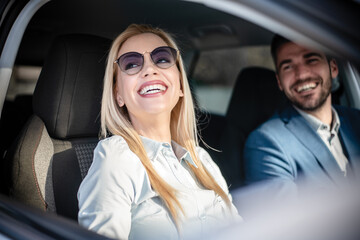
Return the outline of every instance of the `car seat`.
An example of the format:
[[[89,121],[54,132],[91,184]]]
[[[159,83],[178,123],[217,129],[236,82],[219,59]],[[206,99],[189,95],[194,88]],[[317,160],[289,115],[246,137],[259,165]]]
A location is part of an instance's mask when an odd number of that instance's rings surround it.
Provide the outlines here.
[[[49,51],[35,89],[33,97],[33,107],[34,113],[23,129],[13,146],[6,156],[8,193],[10,197],[14,198],[28,205],[61,215],[76,220],[78,211],[77,190],[92,161],[93,151],[97,143],[100,126],[100,109],[103,79],[107,54],[111,41],[97,36],[76,34],[60,36],[56,39]]]
[[[246,139],[250,132],[271,117],[277,109],[282,108],[287,101],[285,95],[279,89],[274,71],[261,67],[247,67],[242,70],[238,76],[235,85],[226,115],[226,121],[220,141],[220,147],[222,151],[219,155],[222,159],[219,164],[228,183],[233,189],[243,185],[244,181],[243,149]]]
[[[14,100],[5,100],[0,121],[0,130],[1,134],[0,141],[0,161],[3,161],[3,158],[7,150],[20,132],[22,128],[33,113],[32,108],[32,95],[17,95]]]

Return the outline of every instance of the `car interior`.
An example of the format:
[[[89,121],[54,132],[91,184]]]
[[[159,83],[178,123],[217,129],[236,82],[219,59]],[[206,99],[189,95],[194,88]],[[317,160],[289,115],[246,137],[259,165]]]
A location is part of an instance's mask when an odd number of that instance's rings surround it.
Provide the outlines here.
[[[112,40],[132,22],[152,24],[173,32],[179,43],[187,68],[190,84],[194,93],[198,118],[198,127],[202,140],[201,145],[208,151],[220,168],[231,190],[242,187],[244,179],[242,150],[248,134],[266,120],[286,103],[285,95],[278,89],[274,70],[269,53],[269,44],[274,33],[242,19],[193,2],[160,0],[150,1],[124,1],[106,0],[98,7],[95,1],[53,0],[41,7],[31,20],[22,39],[15,63],[18,73],[14,69],[13,77],[2,112],[0,126],[2,193],[27,205],[76,220],[78,209],[76,193],[92,162],[93,151],[99,139],[100,111],[103,78],[108,51]],[[343,74],[333,84],[334,103],[348,105],[349,101],[346,95],[346,88],[343,84]],[[211,110],[212,103],[205,107],[206,101],[201,102],[202,94],[216,102],[223,102],[217,110]],[[21,75],[20,71],[28,68],[35,72],[29,81]],[[243,60],[236,60],[233,55],[241,50]],[[256,46],[266,50],[267,56],[261,55],[261,51],[255,50]],[[210,94],[224,90],[218,98]],[[207,80],[209,72],[217,79]],[[200,64],[201,57],[207,60],[206,64]],[[212,62],[209,54],[219,63]],[[16,89],[15,93],[10,91]]]
[[[91,163],[93,150],[98,142],[99,116],[102,88],[102,80],[106,57],[111,41],[107,39],[88,35],[66,35],[58,38],[50,50],[43,67],[33,97],[33,114],[24,127],[15,144],[7,155],[11,176],[7,178],[11,183],[11,195],[29,205],[56,212],[64,216],[75,219],[77,215],[77,190]]]

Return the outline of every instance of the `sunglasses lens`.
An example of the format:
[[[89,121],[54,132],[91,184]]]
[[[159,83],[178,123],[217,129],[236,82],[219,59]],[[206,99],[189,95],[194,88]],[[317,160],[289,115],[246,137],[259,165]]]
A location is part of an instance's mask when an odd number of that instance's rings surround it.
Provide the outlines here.
[[[123,55],[119,58],[118,63],[121,70],[130,75],[136,74],[137,73],[141,70],[143,63],[143,56],[140,54],[135,52],[131,52]]]
[[[135,52],[129,52],[122,55],[116,62],[119,66],[122,71],[129,75],[133,75],[138,73],[142,69],[144,62],[144,58],[142,54]],[[158,47],[151,52],[150,55],[153,62],[157,67],[164,69],[169,68],[175,64],[177,56],[177,50],[170,47]]]
[[[178,52],[174,49],[170,47],[160,47],[155,49],[151,52],[151,56],[152,60],[157,67],[164,69],[168,68],[174,65],[176,61],[177,53]]]

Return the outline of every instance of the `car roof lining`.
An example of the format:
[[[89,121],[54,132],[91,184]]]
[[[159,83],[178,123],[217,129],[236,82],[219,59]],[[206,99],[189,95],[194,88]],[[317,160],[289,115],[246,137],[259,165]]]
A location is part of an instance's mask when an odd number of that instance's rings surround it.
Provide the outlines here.
[[[52,41],[56,36],[66,34],[78,32],[113,39],[131,23],[146,23],[158,26],[173,33],[180,44],[180,48],[185,52],[189,49],[204,50],[216,48],[226,48],[238,46],[269,44],[272,36],[271,32],[240,18],[210,8],[202,4],[184,1],[152,0],[153,1],[138,0],[126,1],[108,0],[98,4],[98,0],[52,0],[40,9],[32,19],[25,33],[23,44],[20,49],[17,64],[28,64],[41,65],[44,57]]]

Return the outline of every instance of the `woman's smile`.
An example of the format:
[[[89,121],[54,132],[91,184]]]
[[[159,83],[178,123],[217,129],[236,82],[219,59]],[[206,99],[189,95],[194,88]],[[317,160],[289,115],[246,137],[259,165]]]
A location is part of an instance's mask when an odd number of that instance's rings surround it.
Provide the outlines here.
[[[155,97],[159,95],[165,94],[168,88],[166,84],[162,81],[149,81],[143,84],[142,84],[138,92],[142,97]]]

